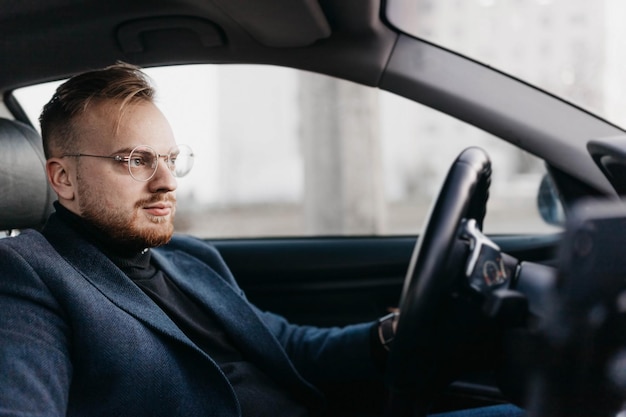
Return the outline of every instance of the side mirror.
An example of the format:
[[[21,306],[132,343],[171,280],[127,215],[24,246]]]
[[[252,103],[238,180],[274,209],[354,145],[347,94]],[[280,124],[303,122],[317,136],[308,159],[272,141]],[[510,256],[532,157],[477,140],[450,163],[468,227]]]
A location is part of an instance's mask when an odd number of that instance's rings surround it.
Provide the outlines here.
[[[548,174],[545,174],[541,180],[537,196],[537,203],[538,209],[543,220],[550,225],[559,226],[563,226],[565,223],[565,217],[563,207],[560,200],[558,192],[551,178]]]

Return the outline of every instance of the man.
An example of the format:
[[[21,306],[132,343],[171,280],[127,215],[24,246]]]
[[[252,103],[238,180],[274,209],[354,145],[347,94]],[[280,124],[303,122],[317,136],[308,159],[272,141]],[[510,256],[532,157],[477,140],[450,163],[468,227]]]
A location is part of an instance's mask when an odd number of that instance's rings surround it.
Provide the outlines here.
[[[75,76],[59,87],[40,117],[48,180],[57,195],[56,210],[41,233],[26,230],[18,237],[0,240],[0,415],[185,416],[309,415],[323,409],[323,399],[315,384],[379,379],[386,344],[393,335],[393,316],[379,322],[327,329],[292,325],[280,316],[260,311],[248,302],[216,250],[201,240],[173,235],[173,221],[176,209],[176,179],[191,170],[194,155],[188,147],[178,146],[168,122],[153,102],[154,91],[140,69],[123,63]]]
[[[25,232],[20,236],[0,242],[1,283],[0,374],[0,414],[11,409],[15,415],[162,415],[167,416],[304,415],[323,406],[321,395],[312,383],[379,377],[372,356],[372,343],[383,349],[377,337],[376,324],[369,323],[340,329],[320,329],[291,325],[278,316],[260,311],[248,303],[214,247],[188,237],[172,237],[176,202],[176,176],[183,176],[191,167],[193,155],[187,147],[178,147],[168,122],[152,101],[155,93],[142,72],[133,66],[121,64],[79,75],[61,85],[40,117],[48,180],[59,199],[43,233]]]

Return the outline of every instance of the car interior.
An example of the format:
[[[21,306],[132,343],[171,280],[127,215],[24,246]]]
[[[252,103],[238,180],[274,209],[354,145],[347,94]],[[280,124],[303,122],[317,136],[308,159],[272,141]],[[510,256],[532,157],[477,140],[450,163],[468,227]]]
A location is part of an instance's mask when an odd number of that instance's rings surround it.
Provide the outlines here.
[[[447,176],[431,186],[436,190],[421,232],[389,235],[342,235],[211,238],[249,299],[260,308],[280,313],[293,322],[330,327],[375,320],[397,307],[401,312],[398,331],[381,384],[323,387],[329,398],[329,415],[418,415],[507,403],[517,404],[534,417],[617,415],[626,396],[626,353],[624,349],[626,294],[623,290],[626,213],[620,200],[625,194],[626,138],[623,128],[517,78],[406,32],[409,0],[144,0],[70,3],[54,0],[46,2],[17,2],[0,6],[0,54],[6,58],[0,68],[0,228],[8,239],[27,228],[41,229],[51,211],[55,196],[46,182],[40,133],[13,91],[27,86],[65,79],[77,73],[123,60],[146,68],[187,64],[255,64],[295,68],[390,92],[476,127],[541,159],[545,172],[535,190],[537,209],[547,222],[558,223],[557,233],[483,234],[483,224],[489,217],[490,184],[497,175],[490,149],[469,145],[452,160],[441,160]]]

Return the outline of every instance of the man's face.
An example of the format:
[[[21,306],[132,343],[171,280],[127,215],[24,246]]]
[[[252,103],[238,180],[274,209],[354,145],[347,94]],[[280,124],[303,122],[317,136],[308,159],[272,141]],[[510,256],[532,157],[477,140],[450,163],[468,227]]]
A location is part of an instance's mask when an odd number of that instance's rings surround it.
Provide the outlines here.
[[[173,223],[176,205],[175,192],[178,184],[163,159],[159,158],[157,171],[152,178],[144,182],[135,180],[129,173],[127,162],[119,162],[112,159],[84,157],[77,160],[76,181],[76,193],[79,215],[93,224],[118,243],[137,249],[162,245],[170,241],[174,228]],[[137,145],[149,145],[159,154],[166,155],[176,144],[169,123],[154,104],[147,102],[129,105],[124,110],[123,117],[119,118],[118,102],[103,102],[91,106],[79,122],[82,140],[77,152],[96,155],[114,155],[127,156]]]

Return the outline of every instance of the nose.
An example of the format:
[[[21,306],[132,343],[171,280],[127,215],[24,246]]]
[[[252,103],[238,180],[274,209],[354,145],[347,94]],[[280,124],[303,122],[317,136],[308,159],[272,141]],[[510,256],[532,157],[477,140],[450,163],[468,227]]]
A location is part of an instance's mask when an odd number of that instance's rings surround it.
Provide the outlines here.
[[[149,187],[151,192],[168,192],[175,191],[177,187],[177,181],[173,174],[169,168],[168,163],[164,159],[166,158],[158,158],[158,164],[157,169],[153,177],[149,181]]]

